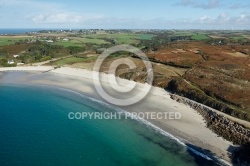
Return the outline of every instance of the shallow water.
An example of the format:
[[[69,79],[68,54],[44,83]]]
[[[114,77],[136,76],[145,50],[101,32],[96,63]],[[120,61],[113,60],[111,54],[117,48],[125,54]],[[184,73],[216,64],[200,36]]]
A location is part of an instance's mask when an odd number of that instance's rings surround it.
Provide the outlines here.
[[[130,165],[143,166],[167,166],[176,165],[180,166],[185,165],[216,165],[216,164],[192,153],[192,152],[172,138],[163,135],[151,127],[137,121],[129,119],[113,120],[95,120],[91,119],[75,120],[70,120],[68,117],[69,112],[114,112],[116,110],[105,104],[91,100],[87,97],[82,96],[65,90],[48,87],[38,87],[14,85],[0,85],[0,165],[80,165],[95,166],[104,165],[115,166],[119,165],[124,166]]]

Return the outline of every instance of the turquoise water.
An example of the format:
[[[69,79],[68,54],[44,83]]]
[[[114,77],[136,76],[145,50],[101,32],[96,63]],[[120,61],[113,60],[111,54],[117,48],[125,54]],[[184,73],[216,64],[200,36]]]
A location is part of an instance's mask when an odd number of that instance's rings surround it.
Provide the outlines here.
[[[67,117],[69,112],[88,112],[115,111],[105,105],[92,101],[85,97],[64,90],[46,87],[35,87],[7,85],[1,85],[0,91],[0,165],[38,165],[71,165],[94,166],[167,166],[177,165],[179,166],[210,165],[216,164],[193,154],[185,147],[181,145],[174,140],[159,133],[155,130],[135,120],[92,120],[88,119],[80,120],[71,120]]]

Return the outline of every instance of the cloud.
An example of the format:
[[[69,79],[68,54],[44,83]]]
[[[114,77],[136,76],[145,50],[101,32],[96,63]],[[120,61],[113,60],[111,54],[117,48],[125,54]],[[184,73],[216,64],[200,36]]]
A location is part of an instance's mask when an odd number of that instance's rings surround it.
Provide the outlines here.
[[[219,25],[236,26],[250,26],[250,13],[241,13],[240,15],[236,16],[231,16],[225,13],[221,13],[221,14],[214,18],[207,16],[200,17],[199,20],[194,21],[197,23],[200,23],[210,25]]]
[[[31,20],[35,23],[50,23],[54,24],[69,23],[77,23],[81,22],[83,18],[82,16],[70,13],[60,13],[52,14],[46,13],[44,14],[40,14],[32,16],[26,16],[26,18]]]
[[[235,4],[231,4],[226,8],[231,9],[235,9],[233,10],[238,9],[243,9],[250,8],[250,4],[245,4],[237,3],[233,3]]]
[[[239,23],[246,24],[250,25],[250,14],[248,13],[242,13],[240,16],[235,18],[235,21]]]
[[[25,23],[28,26],[48,26],[52,25],[69,24],[70,27],[72,23],[73,24],[79,24],[87,21],[90,19],[95,20],[99,18],[100,18],[100,16],[93,14],[77,13],[69,11],[67,6],[64,5],[66,4],[61,3],[51,2],[45,1],[47,2],[32,0],[0,0],[0,3],[2,7],[0,11],[0,15],[4,15],[4,18],[8,18],[8,20],[4,20],[0,18],[1,19],[0,21],[4,21],[11,26],[16,25],[12,23],[14,22],[18,22],[20,20],[23,22],[19,22],[23,27]]]
[[[250,13],[245,12],[238,15],[231,15],[224,12],[214,17],[208,15],[204,15],[200,17],[196,18],[184,18],[176,20],[171,20],[162,18],[154,19],[123,19],[115,18],[109,19],[111,24],[116,25],[132,25],[136,27],[147,27],[159,29],[160,28],[165,29],[163,28],[172,29],[189,29],[194,28],[201,29],[199,28],[209,27],[209,29],[231,29],[233,26],[235,29],[250,28]],[[102,20],[104,24],[108,23],[103,20]]]
[[[59,9],[63,7],[61,4],[52,2],[44,2],[32,0],[1,0],[1,2],[0,6],[3,8],[15,8],[19,7],[19,10],[26,9],[31,9],[48,10],[52,9],[56,10]]]
[[[199,20],[202,24],[204,22],[208,22],[212,20],[212,18],[206,15],[201,17],[200,18]]]
[[[222,5],[219,0],[208,0],[204,3],[202,2],[198,2],[194,0],[181,0],[180,2],[175,5],[189,7],[197,8],[208,9],[212,9],[220,7]]]
[[[250,3],[247,3],[247,4],[236,2],[238,3],[222,3],[222,1],[216,0],[206,0],[206,2],[199,2],[196,0],[180,0],[180,2],[175,4],[175,5],[180,6],[196,8],[209,9],[219,8],[232,9],[246,9],[250,8]]]
[[[181,2],[176,4],[176,5],[185,6],[192,6],[196,3],[192,0],[181,0]]]
[[[82,19],[82,17],[81,16],[69,13],[58,13],[56,14],[40,14],[32,17],[28,17],[26,18],[31,18],[32,21],[36,23],[79,23]]]
[[[174,20],[163,18],[146,19],[139,18],[113,17],[109,17],[98,15],[81,14],[72,12],[56,12],[52,13],[43,13],[32,15],[28,15],[25,19],[32,22],[41,27],[63,27],[78,28],[82,27],[87,28],[125,28],[160,29],[186,29],[195,28],[199,29],[201,28],[208,27],[211,29],[231,29],[231,27],[241,29],[242,27],[246,28],[250,28],[250,13],[245,12],[238,15],[230,15],[230,13],[224,12],[214,17],[209,15],[205,15],[195,18],[188,18],[172,19]]]
[[[35,23],[40,24],[79,24],[84,23],[91,20],[94,22],[97,21],[102,18],[102,16],[94,15],[87,15],[79,14],[71,12],[62,12],[58,13],[44,13],[33,15],[28,15],[27,14],[26,19],[30,20]]]

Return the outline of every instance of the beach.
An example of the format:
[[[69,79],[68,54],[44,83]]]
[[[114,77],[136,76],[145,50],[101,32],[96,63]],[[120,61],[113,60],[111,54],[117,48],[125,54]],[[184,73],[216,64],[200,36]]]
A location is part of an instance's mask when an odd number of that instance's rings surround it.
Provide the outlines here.
[[[170,98],[170,94],[163,89],[156,87],[152,87],[149,93],[144,99],[134,105],[126,106],[116,106],[128,112],[178,112],[182,115],[180,119],[146,119],[151,123],[168,133],[187,145],[210,153],[215,155],[229,163],[231,162],[229,156],[234,146],[231,142],[229,142],[218,136],[206,127],[206,123],[200,114],[193,109]],[[49,66],[41,66],[37,67],[26,67],[4,68],[0,68],[0,82],[6,81],[4,72],[17,72],[16,76],[11,78],[7,79],[8,82],[22,84],[41,85],[45,85],[59,87],[75,91],[100,101],[105,101],[97,92],[93,84],[92,75],[92,71],[80,69],[65,67],[55,69]],[[108,74],[101,73],[101,79],[102,85],[107,92],[112,95],[117,97],[126,98],[126,95],[133,95],[142,91],[144,84],[138,83],[135,90],[130,94],[125,94],[122,96],[117,92],[112,89],[110,84],[108,81]],[[122,85],[127,85],[130,81],[118,78],[117,77],[119,83]],[[17,71],[22,71],[22,74],[19,75]]]

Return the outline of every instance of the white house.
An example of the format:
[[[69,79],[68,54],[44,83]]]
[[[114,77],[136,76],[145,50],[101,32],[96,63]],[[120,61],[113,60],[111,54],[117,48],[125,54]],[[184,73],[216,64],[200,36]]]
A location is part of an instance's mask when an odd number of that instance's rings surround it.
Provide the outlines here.
[[[14,64],[15,63],[13,59],[9,60],[8,59],[8,64]]]
[[[53,43],[53,40],[46,40],[47,43]]]
[[[15,58],[19,57],[19,55],[13,55],[14,59]]]

